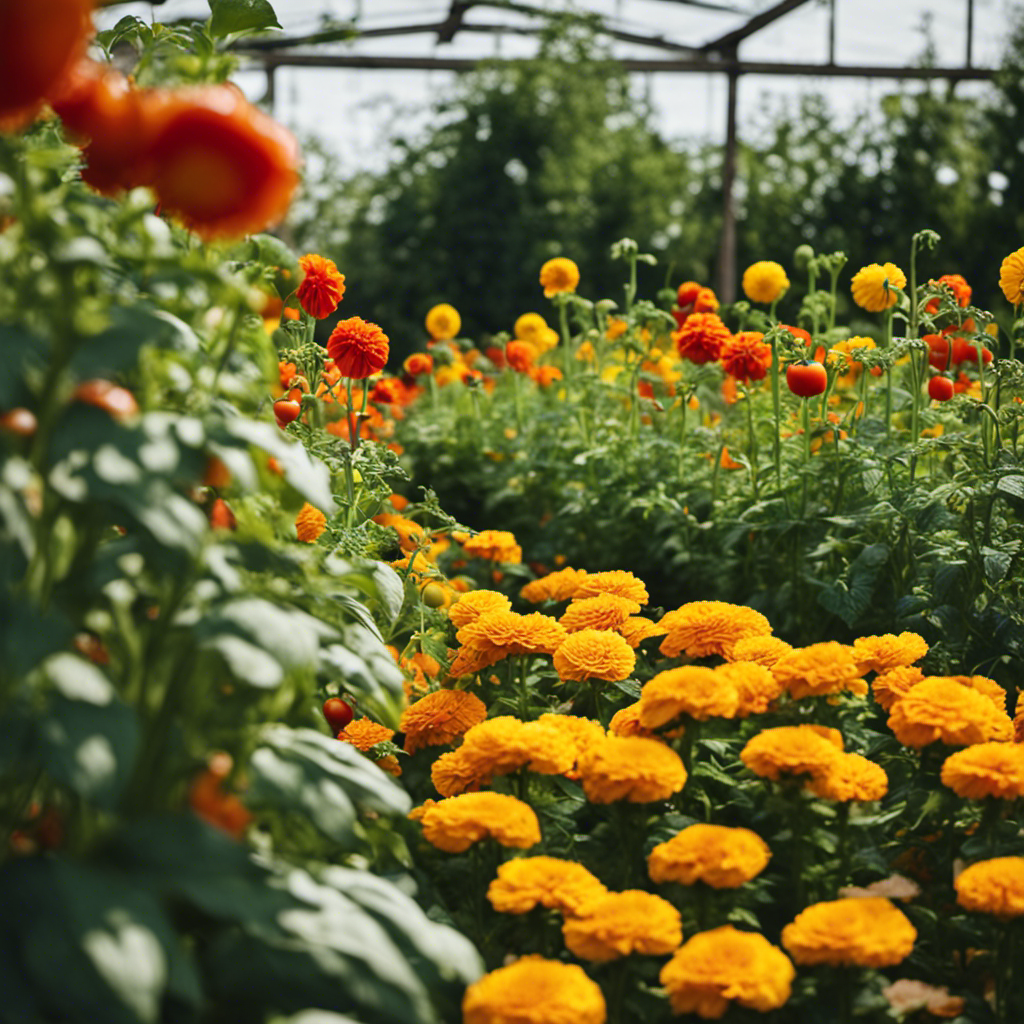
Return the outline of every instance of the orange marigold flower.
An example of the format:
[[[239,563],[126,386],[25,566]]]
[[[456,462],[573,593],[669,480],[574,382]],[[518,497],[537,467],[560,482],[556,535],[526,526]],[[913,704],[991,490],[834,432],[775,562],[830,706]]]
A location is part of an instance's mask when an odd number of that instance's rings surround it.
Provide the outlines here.
[[[662,969],[658,979],[668,992],[674,1014],[695,1014],[704,1019],[721,1019],[732,1003],[764,1013],[777,1009],[788,1001],[796,970],[784,953],[758,933],[742,932],[729,925],[693,935]]]
[[[386,773],[395,777],[402,776],[402,769],[397,757],[393,755],[387,755],[378,759],[374,762],[376,766]]]
[[[588,575],[587,571],[566,567],[526,584],[519,594],[526,601],[535,604],[545,601],[562,601],[573,597],[583,579]]]
[[[776,301],[791,285],[783,267],[775,261],[759,261],[748,267],[743,274],[742,287],[745,294],[751,301],[768,305]]]
[[[944,762],[941,773],[941,781],[959,796],[972,799],[980,799],[988,797],[1013,800],[1024,795],[1024,750],[1018,744],[989,742],[974,745],[950,755]]]
[[[1024,301],[1024,246],[1004,258],[1000,267],[999,286],[1008,302],[1017,305]]]
[[[958,904],[967,910],[992,915],[1004,920],[1024,915],[1024,857],[1006,856],[978,862],[966,868],[954,881]]]
[[[552,384],[562,380],[564,375],[559,367],[548,365],[531,368],[530,375],[535,382],[540,388],[545,389],[549,388]]]
[[[773,666],[772,671],[776,678],[794,698],[837,694],[847,690],[858,695],[866,694],[867,688],[851,647],[832,641],[827,641],[794,650],[783,656]]]
[[[646,585],[631,572],[622,570],[612,570],[589,574],[581,578],[572,599],[576,601],[605,594],[611,594],[635,602],[641,606],[648,604],[649,597]]]
[[[1024,690],[1018,694],[1013,721],[1014,733],[1014,742],[1019,744],[1024,742]]]
[[[738,695],[735,717],[745,717],[751,714],[758,714],[767,712],[784,691],[784,687],[768,668],[753,661],[734,661],[734,662],[716,667],[714,671],[717,676],[735,689]],[[734,651],[740,646],[737,644]]]
[[[496,611],[483,614],[459,630],[456,636],[459,643],[483,653],[496,654],[495,661],[517,654],[553,654],[565,639],[566,631],[555,619],[538,612],[522,615],[513,612]]]
[[[887,723],[900,742],[907,746],[920,748],[939,740],[949,746],[965,746],[988,741],[1009,741],[1013,735],[1012,721],[990,699],[952,679],[929,677],[916,685],[893,706]]]
[[[423,353],[415,353],[406,358],[403,364],[403,369],[409,376],[416,377],[433,372],[433,359],[429,354]]]
[[[988,698],[1001,711],[1006,711],[1006,701],[1007,697],[1006,690],[996,681],[980,675],[969,676],[959,675],[944,677],[929,677],[948,679],[977,692]]]
[[[659,741],[638,737],[622,737],[613,735],[598,743],[593,744],[580,754],[578,768],[585,794],[592,803],[609,803],[620,800],[642,803],[666,800],[685,785],[687,775],[681,760],[675,752]]]
[[[772,668],[781,657],[793,649],[791,645],[781,639],[768,635],[742,638],[732,646],[728,659],[732,661],[754,662],[768,668]]]
[[[460,766],[449,765],[452,771],[465,765],[472,769],[475,778],[487,783],[495,775],[506,774],[524,767],[541,774],[565,774],[572,770],[577,758],[576,741],[564,731],[548,723],[524,722],[510,716],[500,716],[482,722],[468,730],[458,751]]]
[[[640,606],[634,601],[611,594],[601,594],[595,597],[572,602],[558,621],[570,633],[585,630],[614,630],[629,618],[640,610]]]
[[[460,690],[440,690],[427,694],[403,711],[398,730],[405,734],[404,749],[410,753],[427,746],[446,745],[486,718],[487,712],[485,704],[475,695]]]
[[[448,613],[450,620],[458,629],[478,619],[481,615],[496,611],[510,611],[512,602],[504,595],[496,591],[484,590],[474,590],[464,594],[453,604]]]
[[[672,336],[677,351],[680,357],[696,364],[701,364],[718,361],[723,346],[731,337],[731,333],[716,313],[692,313]]]
[[[417,815],[422,825],[424,838],[433,845],[446,852],[461,853],[480,840],[491,837],[502,846],[518,848],[529,848],[540,841],[539,823],[533,809],[513,796],[488,792],[466,793],[439,801]]]
[[[568,914],[576,914],[582,906],[607,894],[607,888],[581,864],[547,856],[512,859],[498,867],[497,876],[490,884],[486,897],[498,913],[523,914],[539,905]]]
[[[777,727],[765,730],[750,739],[740,754],[741,760],[757,775],[776,781],[783,775],[821,775],[842,755],[842,739],[823,734],[814,727],[806,725]]]
[[[903,272],[890,261],[882,265],[875,263],[865,266],[854,275],[851,284],[852,296],[856,304],[871,312],[879,312],[895,305],[898,297],[893,288],[906,288],[906,278]]]
[[[519,564],[522,560],[522,551],[513,534],[507,531],[485,530],[463,541],[463,549],[467,555],[503,564]]]
[[[553,661],[554,667],[562,681],[584,681],[592,679],[607,681],[619,681],[628,678],[635,668],[635,653],[623,637],[614,632],[588,629],[584,629],[569,635],[554,653]]]
[[[627,737],[634,736],[649,738],[656,738],[654,731],[643,727],[640,720],[640,701],[636,702],[617,711],[612,717],[609,724],[609,732],[614,735]]]
[[[314,543],[325,532],[327,520],[325,514],[306,501],[296,518],[295,524],[297,539],[305,543]]]
[[[715,888],[736,888],[750,881],[764,869],[771,855],[770,849],[761,837],[747,829],[705,824],[696,824],[683,829],[673,839],[655,846],[648,857],[648,874],[655,883],[677,882],[688,886],[700,882]]]
[[[870,670],[878,673],[883,673],[895,668],[906,667],[923,657],[928,651],[928,645],[920,635],[910,632],[903,632],[897,636],[893,634],[857,638],[853,644],[854,657],[863,673]]]
[[[640,699],[640,722],[646,729],[657,729],[682,715],[701,721],[714,717],[730,718],[735,715],[740,696],[732,683],[711,669],[698,666],[684,666],[659,673],[644,685]]]
[[[763,341],[763,332],[740,332],[724,343],[721,355],[722,366],[726,373],[736,380],[745,383],[764,379],[771,365],[772,355],[771,346]]]
[[[599,722],[577,716],[553,713],[546,713],[539,716],[538,723],[560,731],[563,735],[569,738],[575,746],[577,757],[592,744],[602,741],[607,734]],[[569,773],[572,778],[574,773]]]
[[[872,694],[879,705],[888,710],[914,686],[925,678],[923,672],[914,665],[895,668],[876,676],[871,685]]]
[[[928,283],[932,285],[944,284],[953,292],[957,305],[962,308],[966,308],[970,303],[972,288],[963,276],[959,274],[945,274],[940,276],[937,281],[933,280]],[[936,313],[939,308],[939,298],[932,298],[925,307],[925,313]]]
[[[568,292],[575,292],[580,280],[580,273],[576,264],[570,259],[563,257],[558,257],[546,261],[540,270],[539,281],[544,290],[545,298],[551,298],[557,294]]]
[[[664,636],[664,630],[652,621],[646,618],[638,616],[631,616],[615,628],[618,633],[622,635],[631,648],[636,649],[646,640],[656,636]]]
[[[900,963],[910,954],[917,936],[916,930],[902,912],[885,899],[843,899],[813,904],[798,914],[795,920],[782,930],[781,943],[799,965],[827,964],[836,966],[885,967]]]
[[[305,276],[298,288],[297,295],[298,300],[305,312],[316,319],[324,319],[335,311],[345,292],[345,276],[339,273],[334,261],[315,254],[306,254],[298,260]]]
[[[714,655],[729,657],[734,643],[747,637],[769,635],[773,630],[765,616],[751,608],[718,601],[697,601],[686,604],[662,617],[658,626],[665,628],[667,635],[659,648],[667,657],[676,657],[683,653],[692,658]]]
[[[522,958],[511,965],[491,972],[468,987],[462,1003],[463,1024],[606,1024],[606,1006],[601,990],[578,965],[569,965],[532,955]]]
[[[443,797],[451,797],[467,792],[478,791],[481,787],[490,783],[492,776],[476,764],[467,759],[460,748],[454,751],[445,753],[435,760],[431,768],[431,780],[438,793]]]
[[[888,791],[888,778],[883,768],[863,756],[853,753],[842,753],[819,774],[810,781],[809,788],[818,796],[824,799],[842,802],[860,801],[867,802],[881,800]]]
[[[328,353],[341,375],[353,379],[365,379],[382,370],[386,365],[389,354],[389,340],[380,327],[356,316],[341,321],[336,325],[327,342]]]
[[[399,544],[402,550],[411,553],[418,551],[426,538],[426,533],[423,527],[414,521],[397,514],[387,513],[382,513],[373,517],[373,521],[381,526],[395,530],[398,536]]]
[[[457,310],[449,304],[444,303],[433,306],[428,312],[425,319],[425,327],[431,338],[437,341],[446,341],[455,338],[461,329],[461,317]]]
[[[364,717],[353,721],[338,734],[338,739],[351,744],[364,753],[380,743],[390,741],[394,735],[394,730],[373,721]]]
[[[522,373],[528,373],[536,361],[539,352],[531,342],[520,340],[513,340],[507,344],[505,352],[506,365],[515,371]]]
[[[632,954],[659,955],[673,952],[682,942],[681,918],[678,910],[667,900],[639,889],[607,894],[594,900],[580,911],[580,916],[567,919],[562,927],[566,946],[575,956],[594,962],[605,962]]]

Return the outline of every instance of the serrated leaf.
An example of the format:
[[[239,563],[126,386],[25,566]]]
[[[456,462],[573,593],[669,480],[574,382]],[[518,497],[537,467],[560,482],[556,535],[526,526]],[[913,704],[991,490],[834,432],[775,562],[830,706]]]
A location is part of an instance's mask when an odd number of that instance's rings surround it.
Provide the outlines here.
[[[209,0],[209,5],[212,13],[210,31],[216,37],[222,37],[233,33],[245,31],[258,31],[281,27],[274,10],[268,0]]]

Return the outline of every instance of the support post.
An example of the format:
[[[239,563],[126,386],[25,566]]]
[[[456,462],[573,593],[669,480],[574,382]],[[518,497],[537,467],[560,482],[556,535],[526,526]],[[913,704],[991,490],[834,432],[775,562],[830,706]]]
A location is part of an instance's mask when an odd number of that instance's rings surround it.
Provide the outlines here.
[[[836,0],[829,0],[829,54],[828,63],[834,66],[836,62],[835,45],[836,47]]]
[[[264,104],[272,117],[275,113],[276,85],[276,77],[277,65],[267,62],[264,67],[266,78],[266,90],[261,102]]]
[[[732,70],[727,76],[728,86],[726,133],[722,178],[723,200],[722,228],[717,269],[717,283],[719,298],[725,304],[736,299],[736,241],[735,184],[737,157],[737,98],[739,74]]]
[[[973,35],[974,19],[974,0],[967,0],[967,21],[966,44],[966,67],[972,67]]]

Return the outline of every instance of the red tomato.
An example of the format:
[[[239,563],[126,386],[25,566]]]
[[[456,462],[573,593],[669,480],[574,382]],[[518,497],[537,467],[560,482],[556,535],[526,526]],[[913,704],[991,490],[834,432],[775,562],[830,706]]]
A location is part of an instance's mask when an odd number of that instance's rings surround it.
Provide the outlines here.
[[[21,406],[0,414],[0,429],[12,434],[23,437],[33,436],[37,428],[37,419],[31,411]]]
[[[326,720],[332,731],[336,734],[340,732],[350,724],[354,717],[354,710],[350,704],[340,698],[333,697],[324,702],[322,710]]]
[[[827,386],[827,372],[822,364],[815,362],[799,362],[790,365],[786,372],[786,382],[791,392],[801,398],[807,398],[822,394]]]
[[[301,412],[301,406],[299,402],[292,399],[278,399],[274,404],[273,408],[275,417],[278,425],[281,429],[285,429],[290,423],[297,419]]]
[[[964,338],[957,337],[953,339],[952,361],[957,364],[965,362],[977,363],[977,349],[974,343]],[[982,346],[982,356],[983,362],[986,366],[991,362],[993,355],[989,349]]]
[[[928,385],[928,392],[929,396],[932,400],[942,402],[950,400],[954,394],[954,381],[948,377],[940,375],[930,378]]]
[[[937,334],[925,335],[923,339],[929,347],[929,364],[940,371],[948,368],[950,360],[950,348],[949,341],[945,336]]]

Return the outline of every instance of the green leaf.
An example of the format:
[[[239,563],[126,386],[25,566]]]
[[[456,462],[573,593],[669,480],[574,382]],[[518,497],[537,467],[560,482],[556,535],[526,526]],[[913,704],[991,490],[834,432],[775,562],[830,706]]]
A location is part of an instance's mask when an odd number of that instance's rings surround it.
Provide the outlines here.
[[[273,8],[267,0],[208,0],[212,15],[210,29],[214,37],[222,37],[233,33],[245,31],[259,31],[275,28],[281,28]]]
[[[403,697],[403,675],[377,634],[361,623],[350,623],[343,627],[343,643],[332,644],[322,649],[321,658],[324,668],[340,675],[345,687],[361,695],[380,719],[393,728],[397,728]]]
[[[996,486],[998,491],[1016,498],[1024,500],[1024,476],[1018,475],[1002,476],[998,481]]]

